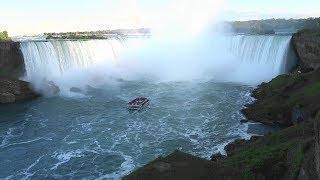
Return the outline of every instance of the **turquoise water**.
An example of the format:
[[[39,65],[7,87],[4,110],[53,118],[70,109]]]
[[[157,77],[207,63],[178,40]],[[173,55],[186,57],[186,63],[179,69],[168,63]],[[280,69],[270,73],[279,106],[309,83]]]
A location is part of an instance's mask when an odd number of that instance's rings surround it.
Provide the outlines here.
[[[157,83],[145,81],[120,81],[116,85],[103,87],[99,89],[90,88],[80,97],[67,98],[59,96],[51,97],[43,97],[34,101],[17,104],[5,105],[0,106],[0,178],[17,179],[25,178],[30,179],[59,178],[84,178],[88,179],[103,178],[112,179],[119,178],[136,168],[141,166],[158,156],[167,154],[177,149],[203,157],[208,158],[215,152],[221,151],[226,143],[236,138],[248,138],[247,125],[238,122],[243,118],[239,111],[244,105],[252,100],[249,95],[251,87],[232,83],[203,82],[199,81]],[[145,96],[151,98],[151,103],[149,107],[139,112],[129,112],[126,108],[126,103],[137,96]]]

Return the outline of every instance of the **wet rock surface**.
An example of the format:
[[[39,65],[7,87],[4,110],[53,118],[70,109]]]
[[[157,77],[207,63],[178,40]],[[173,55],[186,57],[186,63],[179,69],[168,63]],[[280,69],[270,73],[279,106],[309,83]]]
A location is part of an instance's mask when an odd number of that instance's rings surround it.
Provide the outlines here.
[[[0,103],[4,104],[7,103],[12,103],[21,101],[35,99],[33,98],[39,97],[39,94],[32,90],[29,83],[23,81],[0,77]]]

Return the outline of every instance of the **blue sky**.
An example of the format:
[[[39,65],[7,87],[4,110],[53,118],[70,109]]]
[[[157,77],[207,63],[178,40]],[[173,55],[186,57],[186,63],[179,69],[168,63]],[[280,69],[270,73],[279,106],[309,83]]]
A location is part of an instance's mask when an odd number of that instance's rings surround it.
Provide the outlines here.
[[[148,26],[160,19],[162,15],[167,14],[175,16],[173,8],[182,6],[187,2],[191,2],[191,4],[205,4],[199,6],[197,11],[193,10],[192,7],[185,6],[180,16],[184,16],[188,19],[201,13],[208,11],[208,13],[197,17],[200,18],[212,12],[218,12],[214,14],[225,20],[241,20],[285,17],[283,18],[316,17],[320,16],[320,0],[224,0],[53,0],[1,0],[0,23],[0,29],[7,29],[11,35],[34,34],[45,32],[58,31],[92,30],[116,28]],[[171,8],[172,12],[167,12],[169,5]],[[170,5],[175,4],[175,6]]]
[[[318,17],[320,14],[319,12],[320,8],[320,0],[228,0],[228,8],[235,13],[239,14],[239,18],[250,19],[254,18],[283,17],[287,18],[294,17],[292,18],[305,17],[314,16]]]

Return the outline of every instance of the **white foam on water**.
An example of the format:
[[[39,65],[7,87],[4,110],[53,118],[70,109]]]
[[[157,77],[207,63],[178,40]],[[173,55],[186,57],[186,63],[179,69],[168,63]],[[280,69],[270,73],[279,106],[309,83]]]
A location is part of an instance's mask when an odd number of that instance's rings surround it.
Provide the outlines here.
[[[31,140],[19,142],[8,144],[5,145],[1,148],[6,148],[12,146],[18,145],[22,145],[36,142],[42,140],[48,141],[52,141],[52,139],[47,137],[39,137]]]
[[[14,175],[12,175],[5,177],[4,180],[9,180],[13,179]]]
[[[20,140],[19,137],[22,137],[24,135],[24,131],[25,125],[26,122],[22,122],[24,123],[17,125],[19,126],[14,126],[10,128],[2,135],[3,139],[0,145],[0,148],[4,148],[12,145],[16,145],[14,144],[16,143],[10,144],[10,141],[13,141],[17,139]],[[45,136],[44,139],[46,139]],[[24,143],[22,142],[21,142],[22,144]],[[28,120],[28,117],[27,118]]]
[[[155,86],[160,86],[161,90],[156,95],[152,95],[153,106],[147,110],[130,114],[126,111],[118,107],[109,111],[107,106],[99,101],[95,109],[99,110],[99,115],[91,115],[98,111],[88,111],[89,115],[72,116],[72,119],[64,119],[67,125],[66,132],[56,132],[56,137],[48,136],[44,136],[53,140],[52,143],[58,143],[57,147],[49,150],[49,154],[45,158],[50,160],[48,165],[34,175],[34,178],[45,174],[49,177],[60,178],[67,176],[71,178],[84,174],[88,177],[98,176],[103,179],[118,179],[129,173],[135,168],[147,163],[143,159],[147,161],[152,159],[157,156],[164,155],[178,148],[191,154],[207,158],[214,152],[225,153],[224,147],[235,138],[246,138],[247,124],[240,124],[241,116],[237,110],[249,99],[246,92],[251,88],[246,86],[241,90],[235,90],[231,87],[225,88],[225,84],[216,84],[208,86],[207,83],[188,87],[183,83],[173,83],[164,88],[167,84],[146,85],[144,90],[136,91],[140,93],[147,89],[151,92]],[[70,167],[77,167],[78,163],[87,165],[86,162],[94,162],[96,166],[89,168],[90,172],[84,172],[78,169],[73,169],[72,173],[66,174],[64,170]],[[110,162],[110,169],[108,169],[108,164],[99,165],[99,158],[109,157],[117,159],[114,164]],[[131,95],[137,92],[126,91],[119,96],[125,107],[125,102],[121,98],[130,99]],[[74,102],[76,108],[82,107],[87,108],[87,99]],[[173,95],[177,98],[175,103],[166,103],[162,104],[160,101],[173,100],[165,97]],[[28,120],[33,122],[38,112],[45,110],[38,107],[31,111],[36,113]],[[47,122],[48,127],[52,126],[51,123],[56,123],[56,116]],[[61,114],[73,112],[70,109],[65,111],[61,109]],[[219,108],[223,106],[229,114],[225,114]],[[52,98],[53,102],[65,98],[58,97]],[[119,116],[112,116],[113,111],[119,111]],[[193,89],[190,95],[184,94],[184,92]],[[62,103],[68,103],[73,102],[67,97],[68,101],[62,101]],[[100,168],[107,165],[107,172]],[[179,86],[183,87],[181,91],[175,91]],[[232,106],[227,100],[229,96],[231,98]],[[41,141],[34,141],[35,144],[44,143]],[[222,95],[216,92],[216,91],[223,91]],[[235,88],[242,88],[241,86],[235,85]],[[182,105],[177,107],[176,102]],[[223,128],[223,131],[219,131],[219,128]],[[54,132],[56,129],[48,129]],[[193,90],[194,86],[199,89]],[[201,95],[196,97],[193,94]],[[243,100],[235,99],[239,97]],[[42,122],[37,120],[38,124]],[[213,92],[210,88],[214,88]]]
[[[97,178],[97,180],[108,179],[120,179],[124,176],[129,174],[135,167],[133,160],[131,156],[127,156],[121,153],[122,157],[124,157],[125,161],[121,164],[120,169],[115,172],[101,176],[102,177]]]
[[[83,151],[83,150],[78,149],[80,150],[71,151],[67,152],[63,152],[59,153],[55,152],[53,156],[51,157],[57,159],[59,162],[55,164],[55,165],[50,168],[50,170],[55,170],[60,166],[70,161],[71,158],[79,158],[84,156]]]
[[[0,147],[2,147],[6,146],[10,139],[11,139],[16,136],[12,135],[12,133],[14,129],[13,128],[9,128],[5,135],[3,135],[3,139],[0,145]]]
[[[25,179],[26,180],[31,178],[36,172],[30,172],[31,169],[37,165],[44,156],[40,156],[38,159],[25,169],[24,169],[22,173],[19,174],[23,175],[25,176],[21,179]]]
[[[229,141],[216,145],[213,149],[213,153],[211,154],[215,154],[220,153],[222,155],[227,155],[225,149],[226,146],[234,140],[229,140]]]

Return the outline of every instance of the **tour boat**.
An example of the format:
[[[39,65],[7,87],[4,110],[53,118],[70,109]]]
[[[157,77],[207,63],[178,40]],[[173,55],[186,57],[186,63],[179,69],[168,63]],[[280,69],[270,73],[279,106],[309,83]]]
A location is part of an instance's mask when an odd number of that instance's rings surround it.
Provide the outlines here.
[[[146,106],[149,104],[150,100],[147,98],[143,97],[139,97],[133,100],[128,103],[128,109],[131,110],[139,110],[145,106]]]

